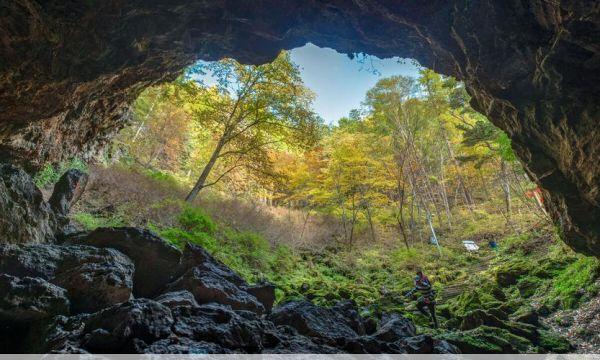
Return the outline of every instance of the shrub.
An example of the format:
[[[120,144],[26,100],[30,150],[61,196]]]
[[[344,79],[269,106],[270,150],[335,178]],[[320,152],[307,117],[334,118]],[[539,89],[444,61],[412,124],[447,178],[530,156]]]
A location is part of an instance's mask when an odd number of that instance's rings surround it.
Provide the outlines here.
[[[53,165],[48,163],[34,176],[34,181],[38,188],[46,188],[54,185],[65,172],[70,169],[76,169],[87,172],[88,168],[86,163],[81,160],[77,158],[75,158],[69,161],[60,163],[57,167]]]
[[[215,233],[217,227],[215,223],[202,209],[195,207],[187,206],[183,211],[178,217],[178,221],[182,228],[186,231],[196,233],[200,232],[212,235]]]

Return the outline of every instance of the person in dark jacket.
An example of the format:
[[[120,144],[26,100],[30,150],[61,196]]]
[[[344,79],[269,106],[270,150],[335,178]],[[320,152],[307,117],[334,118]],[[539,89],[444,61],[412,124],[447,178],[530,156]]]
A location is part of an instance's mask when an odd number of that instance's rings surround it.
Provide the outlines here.
[[[414,288],[406,294],[407,297],[412,296],[416,291],[420,295],[417,300],[417,309],[425,316],[430,318],[433,324],[434,328],[438,328],[438,324],[435,312],[435,304],[436,306],[435,297],[436,293],[432,286],[430,280],[423,274],[422,270],[418,269],[414,281]]]

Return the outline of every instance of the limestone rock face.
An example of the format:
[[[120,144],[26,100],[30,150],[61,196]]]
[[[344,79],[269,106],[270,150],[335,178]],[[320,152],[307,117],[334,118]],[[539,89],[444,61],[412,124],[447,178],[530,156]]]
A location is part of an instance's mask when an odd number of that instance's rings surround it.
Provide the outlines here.
[[[53,192],[48,202],[52,209],[58,214],[66,217],[69,213],[70,209],[79,199],[83,193],[88,180],[88,175],[80,170],[74,169],[70,169],[62,175],[58,182],[55,184]]]
[[[147,86],[175,78],[185,66],[198,59],[211,60],[232,57],[246,63],[264,63],[274,58],[281,49],[290,49],[310,42],[346,53],[364,52],[381,57],[399,56],[416,59],[423,65],[465,81],[475,107],[511,136],[514,149],[532,177],[545,191],[546,205],[568,244],[579,252],[600,256],[600,130],[598,126],[600,75],[600,13],[594,1],[565,0],[561,1],[518,0],[514,1],[410,0],[401,2],[385,0],[349,1],[268,0],[259,2],[184,0],[81,2],[11,0],[2,5],[0,24],[0,158],[18,161],[34,169],[47,160],[55,161],[76,153],[83,156],[91,154],[127,122],[127,105]]]
[[[39,243],[52,242],[61,237],[66,233],[72,232],[72,227],[68,214],[71,207],[79,198],[87,182],[87,174],[77,170],[68,170],[60,179],[55,187],[49,202],[45,201],[41,192],[37,187],[31,176],[18,166],[0,163],[0,243]]]
[[[44,200],[41,192],[27,173],[18,167],[7,164],[0,164],[0,243],[40,243],[49,241],[54,238],[56,223],[56,216]]]

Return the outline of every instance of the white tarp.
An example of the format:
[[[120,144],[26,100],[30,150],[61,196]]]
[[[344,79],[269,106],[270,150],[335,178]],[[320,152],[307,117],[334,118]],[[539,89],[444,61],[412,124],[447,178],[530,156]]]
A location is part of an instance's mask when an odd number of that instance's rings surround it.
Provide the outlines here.
[[[479,247],[474,241],[468,240],[467,240],[462,241],[462,242],[466,249],[471,252],[472,251],[478,251]]]

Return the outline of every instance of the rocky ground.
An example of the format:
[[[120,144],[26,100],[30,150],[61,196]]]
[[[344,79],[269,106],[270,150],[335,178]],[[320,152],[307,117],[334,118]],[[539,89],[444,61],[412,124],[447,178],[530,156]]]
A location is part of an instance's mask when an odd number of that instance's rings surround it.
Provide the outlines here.
[[[250,285],[199,247],[188,246],[181,252],[147,231],[131,228],[114,228],[69,236],[60,244],[36,244],[28,245],[6,244],[0,246],[0,289],[1,347],[5,352],[110,353],[374,353],[455,353],[460,351],[453,345],[428,335],[418,335],[413,323],[399,314],[389,314],[376,321],[359,316],[358,310],[352,302],[341,302],[331,308],[318,307],[307,301],[289,302],[273,308],[275,298],[274,287],[269,284]]]
[[[460,314],[447,306],[440,306],[439,312],[447,329],[420,335],[414,323],[399,313],[384,313],[377,317],[363,318],[353,301],[342,300],[328,309],[305,300],[287,302],[275,306],[275,287],[269,283],[250,284],[199,246],[187,244],[181,251],[148,230],[128,227],[118,228],[100,228],[90,232],[78,232],[70,223],[68,213],[85,188],[87,174],[70,170],[59,180],[47,202],[28,174],[13,165],[0,165],[0,308],[0,349],[7,353],[364,353],[459,353],[566,352],[572,350],[571,345],[557,338],[540,324],[538,312],[534,309],[518,310],[511,307],[502,291],[492,291],[494,299],[488,307],[482,306]],[[597,342],[598,302],[587,305],[588,310],[574,315],[574,323],[585,323],[592,335],[588,343]],[[511,268],[497,274],[499,284],[514,284],[519,274]]]
[[[251,285],[200,247],[189,244],[181,251],[147,230],[132,228],[101,228],[91,232],[76,232],[69,222],[68,213],[85,188],[87,175],[77,171],[69,171],[59,180],[47,203],[29,175],[16,166],[0,164],[0,234],[3,238],[0,242],[0,349],[6,353],[325,353],[457,353],[460,349],[444,340],[418,334],[412,321],[398,314],[387,314],[378,319],[361,318],[354,302],[343,301],[330,308],[319,307],[307,301],[288,302],[274,308],[275,287],[267,283]]]
[[[591,301],[584,304],[577,309],[566,311],[558,311],[544,320],[544,323],[558,333],[564,336],[576,346],[576,353],[597,353],[600,348],[600,294]]]

